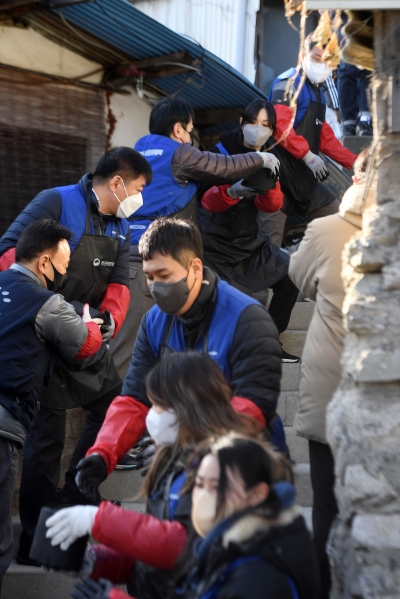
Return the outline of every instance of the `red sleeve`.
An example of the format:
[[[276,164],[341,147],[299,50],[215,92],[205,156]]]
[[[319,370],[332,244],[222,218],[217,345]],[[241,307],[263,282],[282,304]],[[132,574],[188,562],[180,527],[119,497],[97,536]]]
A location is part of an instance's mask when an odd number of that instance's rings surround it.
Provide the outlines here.
[[[292,111],[288,106],[281,104],[276,104],[274,107],[277,115],[276,124],[276,132],[273,137],[278,140],[283,137],[282,141],[280,143],[295,159],[302,159],[310,149],[309,144],[303,136],[297,135],[291,124],[292,118]]]
[[[119,588],[112,588],[108,594],[109,599],[135,599],[130,595],[129,595]]]
[[[231,399],[231,405],[236,412],[247,415],[257,421],[261,425],[260,430],[264,428],[267,424],[266,419],[263,413],[259,407],[252,401],[248,399],[236,396]]]
[[[14,247],[15,248],[11,248],[5,252],[4,253],[0,258],[0,271],[3,271],[8,270],[11,265],[15,262],[15,258],[16,248]]]
[[[114,469],[119,458],[126,454],[133,446],[146,429],[145,420],[149,408],[130,396],[117,396],[113,401],[108,409],[104,422],[97,436],[95,443],[87,452],[87,456],[93,453],[98,453],[103,458],[107,465],[107,471],[109,475]]]
[[[110,502],[103,501],[96,515],[92,533],[95,540],[158,569],[172,570],[186,543],[187,535],[185,527],[177,521],[161,520],[151,515],[139,513],[116,506]]]
[[[102,337],[100,330],[98,326],[95,322],[87,322],[86,325],[88,330],[88,334],[86,340],[84,344],[81,348],[79,352],[74,358],[75,359],[82,360],[96,353],[101,347],[103,342]]]
[[[224,185],[211,187],[210,189],[205,192],[201,200],[201,203],[204,208],[210,212],[215,213],[224,211],[228,209],[239,202],[239,198],[235,199],[230,198],[226,191],[231,185],[229,183]]]
[[[134,565],[135,563],[135,559],[119,551],[101,544],[90,546],[90,551],[94,553],[96,557],[95,568],[90,578],[97,581],[101,578],[105,578],[114,584],[122,584],[126,583],[131,579]]]
[[[333,131],[329,124],[326,121],[323,123],[320,140],[320,150],[333,160],[337,162],[342,166],[348,169],[351,169],[355,160],[356,160],[357,156],[344,147],[335,136]]]
[[[99,309],[103,312],[108,309],[115,321],[115,331],[113,337],[115,337],[123,324],[129,307],[130,299],[130,292],[128,287],[120,284],[113,283],[108,285]]]
[[[283,205],[283,193],[282,193],[279,181],[276,184],[275,188],[271,189],[263,195],[257,195],[254,202],[256,206],[260,211],[270,213],[275,212],[281,209]]]

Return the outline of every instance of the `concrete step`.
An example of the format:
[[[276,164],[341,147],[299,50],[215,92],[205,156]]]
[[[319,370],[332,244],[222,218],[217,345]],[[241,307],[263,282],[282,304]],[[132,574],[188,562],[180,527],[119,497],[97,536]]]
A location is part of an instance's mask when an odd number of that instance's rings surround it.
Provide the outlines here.
[[[102,496],[106,499],[118,500],[124,503],[127,502],[141,502],[141,499],[137,497],[139,495],[143,482],[143,478],[140,473],[134,470],[114,470],[102,484],[101,484],[99,489]]]
[[[289,353],[297,356],[301,356],[302,354],[306,338],[307,331],[299,330],[292,330],[288,329],[279,336],[283,346],[283,349]]]
[[[278,406],[277,413],[281,416],[284,426],[293,426],[295,416],[298,404],[299,399],[299,395],[298,391],[282,391],[279,397],[278,402]]]
[[[309,463],[298,463],[293,466],[294,475],[295,479],[295,484],[297,496],[297,500],[299,504],[303,507],[311,507],[313,500],[310,476],[310,467]]]
[[[309,455],[308,444],[307,440],[301,437],[297,436],[295,431],[293,427],[284,427],[286,437],[286,441],[290,452],[290,456],[293,461],[297,463],[309,463]]]
[[[300,375],[301,363],[295,363],[291,364],[289,363],[282,363],[282,371],[281,388],[281,392],[296,391],[297,393],[299,389],[300,379]]]
[[[59,573],[48,572],[41,568],[26,566],[21,566],[13,562],[10,566],[5,575],[3,581],[1,599],[71,599],[71,593],[78,579]]]
[[[296,303],[292,311],[291,316],[288,327],[288,330],[300,330],[304,331],[308,330],[311,321],[315,306],[315,302],[296,302]]]

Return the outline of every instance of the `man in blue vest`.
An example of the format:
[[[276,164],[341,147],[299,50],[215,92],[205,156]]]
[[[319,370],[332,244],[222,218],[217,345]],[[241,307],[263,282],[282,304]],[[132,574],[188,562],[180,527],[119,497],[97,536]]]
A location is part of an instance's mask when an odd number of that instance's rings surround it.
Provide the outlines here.
[[[70,257],[70,249],[68,242],[73,235],[68,229],[52,220],[44,219],[30,223],[17,242],[15,261],[7,271],[0,273],[0,497],[0,595],[3,576],[11,561],[13,553],[13,541],[11,517],[11,506],[18,465],[18,449],[24,446],[30,423],[37,412],[42,388],[49,381],[56,352],[66,359],[83,360],[98,351],[102,344],[102,336],[99,327],[100,320],[91,320],[87,304],[82,317],[56,291],[65,276]]]
[[[33,421],[26,445],[20,493],[20,512],[23,528],[17,560],[21,563],[31,563],[28,556],[40,510],[43,505],[69,505],[85,501],[75,485],[75,467],[94,441],[103,421],[107,409],[113,398],[121,392],[121,381],[107,346],[111,337],[115,336],[123,324],[129,304],[129,230],[126,218],[142,205],[141,191],[151,180],[151,168],[143,156],[130,147],[113,148],[101,158],[93,174],[87,174],[76,184],[43,191],[28,205],[0,240],[0,269],[6,269],[13,260],[16,243],[27,225],[39,218],[50,218],[67,227],[74,235],[69,241],[71,256],[67,282],[62,291],[66,300],[74,303],[79,312],[84,302],[100,312],[107,328],[102,346],[95,356],[80,363],[57,359],[49,386],[44,391],[40,399],[41,409]],[[81,406],[89,411],[84,430],[75,450],[66,476],[64,489],[56,492],[59,479],[60,460],[64,445],[66,418],[66,409]]]
[[[245,413],[257,420],[262,428],[270,429],[276,417],[276,407],[280,390],[281,368],[281,351],[277,329],[266,309],[260,303],[221,280],[209,269],[203,266],[203,250],[201,236],[197,227],[189,221],[161,218],[151,224],[139,242],[139,249],[151,294],[156,304],[143,318],[135,343],[130,365],[122,389],[122,395],[113,400],[95,443],[84,460],[78,466],[78,487],[90,497],[96,497],[98,486],[115,467],[117,462],[136,442],[145,430],[145,419],[150,406],[144,385],[145,376],[158,360],[171,352],[194,350],[208,353],[219,365],[232,390],[232,405],[237,411]]]
[[[134,147],[150,162],[153,173],[152,183],[143,190],[143,205],[129,218],[131,239],[131,269],[132,277],[130,313],[120,335],[110,346],[121,376],[125,376],[132,353],[132,341],[135,337],[143,315],[152,305],[143,271],[138,248],[139,239],[153,220],[160,216],[172,216],[196,221],[197,211],[197,193],[200,183],[215,185],[235,182],[243,178],[248,177],[264,168],[268,176],[272,179],[279,177],[279,162],[274,155],[266,152],[251,152],[230,156],[200,150],[192,145],[192,133],[194,125],[194,110],[188,102],[179,98],[164,98],[152,109],[149,126],[150,134],[140,138]]]

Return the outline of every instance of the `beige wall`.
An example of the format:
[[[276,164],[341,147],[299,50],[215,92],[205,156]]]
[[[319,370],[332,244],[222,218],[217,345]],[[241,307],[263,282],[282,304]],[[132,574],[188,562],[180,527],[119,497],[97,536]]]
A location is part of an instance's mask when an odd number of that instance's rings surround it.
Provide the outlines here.
[[[115,129],[110,139],[111,145],[115,146],[122,145],[133,147],[137,140],[148,133],[148,128],[151,106],[145,101],[140,99],[136,93],[132,88],[126,88],[131,92],[131,96],[127,96],[116,94],[112,94],[110,102],[110,108],[116,120]]]

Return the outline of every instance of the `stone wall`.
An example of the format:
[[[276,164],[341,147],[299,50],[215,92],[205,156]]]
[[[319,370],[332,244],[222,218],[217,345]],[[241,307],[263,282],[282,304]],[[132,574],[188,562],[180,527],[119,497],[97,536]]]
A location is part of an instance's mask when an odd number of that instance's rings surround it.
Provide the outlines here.
[[[394,87],[400,64],[400,11],[374,11],[374,26],[376,70],[373,81],[375,147],[371,183],[376,185],[376,204],[363,214],[363,229],[345,248],[343,256],[343,279],[347,291],[344,306],[345,323],[348,329],[343,358],[342,380],[328,410],[328,439],[334,453],[336,472],[336,487],[340,516],[331,534],[330,553],[334,568],[334,597],[361,599],[381,598],[394,599],[399,597],[400,581],[400,186],[399,171],[400,133],[391,132],[391,123],[395,121],[395,111],[400,112],[400,104],[391,106]]]

